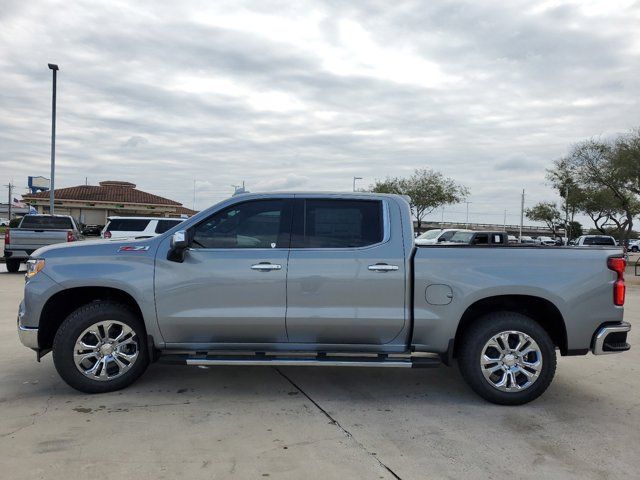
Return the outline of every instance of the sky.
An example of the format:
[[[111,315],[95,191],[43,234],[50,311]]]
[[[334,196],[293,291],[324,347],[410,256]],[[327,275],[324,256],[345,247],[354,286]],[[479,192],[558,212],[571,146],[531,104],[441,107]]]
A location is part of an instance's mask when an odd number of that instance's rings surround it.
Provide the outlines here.
[[[4,200],[10,179],[24,192],[28,175],[49,177],[51,118],[51,73],[46,63],[59,64],[56,159],[56,187],[112,180],[132,181],[141,189],[193,206],[195,180],[197,210],[224,199],[244,180],[249,191],[300,190],[351,191],[354,175],[360,189],[388,176],[408,176],[415,168],[432,168],[468,187],[470,222],[501,223],[519,224],[521,190],[526,189],[526,204],[559,199],[545,180],[545,170],[575,143],[591,137],[612,136],[640,126],[640,1],[393,1],[162,1],[56,2],[0,0],[0,194]],[[465,220],[466,204],[445,207],[444,220]]]

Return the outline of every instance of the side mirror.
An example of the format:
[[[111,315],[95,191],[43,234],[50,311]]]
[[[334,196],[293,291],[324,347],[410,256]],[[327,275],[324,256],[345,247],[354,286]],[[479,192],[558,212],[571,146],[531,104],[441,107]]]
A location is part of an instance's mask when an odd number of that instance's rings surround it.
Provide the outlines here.
[[[170,243],[170,249],[167,256],[168,260],[177,262],[181,264],[184,260],[185,253],[189,245],[188,234],[186,230],[179,230],[172,235]]]
[[[445,238],[441,236],[441,238],[440,236],[437,241],[438,243],[442,242],[445,242],[446,240]]]

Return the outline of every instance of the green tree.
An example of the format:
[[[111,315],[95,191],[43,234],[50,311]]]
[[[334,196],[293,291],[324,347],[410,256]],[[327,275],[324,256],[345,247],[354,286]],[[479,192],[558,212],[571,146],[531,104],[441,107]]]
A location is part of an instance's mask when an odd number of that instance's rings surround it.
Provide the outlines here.
[[[457,183],[452,179],[444,176],[439,172],[429,169],[418,169],[408,178],[390,177],[381,181],[377,181],[370,187],[371,191],[379,193],[391,193],[408,196],[412,212],[417,221],[417,229],[421,230],[421,223],[425,216],[444,205],[461,202],[468,194],[468,189]]]
[[[573,240],[584,234],[583,232],[583,228],[581,223],[576,221],[570,221],[568,226],[567,235],[567,236],[569,240]]]
[[[556,203],[552,202],[541,202],[525,210],[525,215],[531,220],[545,223],[552,232],[554,237],[556,236],[556,232],[558,227],[562,222],[561,212],[558,209]]]
[[[601,228],[609,222],[615,224],[619,232],[620,241],[624,242],[628,239],[633,227],[633,218],[640,213],[639,203],[634,184],[635,169],[633,165],[635,144],[632,137],[628,136],[614,141],[605,141],[597,139],[592,139],[576,144],[571,150],[567,157],[556,163],[556,170],[563,161],[575,182],[581,187],[586,198],[583,198],[581,210],[588,214],[594,221],[596,228]],[[591,204],[599,199],[603,201],[595,206]],[[604,224],[596,222],[596,218],[600,220],[604,219]]]

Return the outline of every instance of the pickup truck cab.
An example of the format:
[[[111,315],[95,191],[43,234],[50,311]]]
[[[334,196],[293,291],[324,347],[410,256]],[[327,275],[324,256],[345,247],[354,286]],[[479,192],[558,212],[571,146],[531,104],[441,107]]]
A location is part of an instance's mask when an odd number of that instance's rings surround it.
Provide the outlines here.
[[[410,207],[402,196],[358,193],[348,194],[240,194],[209,208],[159,236],[141,240],[84,242],[77,245],[51,246],[34,252],[29,261],[24,297],[18,312],[18,331],[23,344],[37,351],[38,358],[52,350],[55,367],[67,384],[84,392],[107,392],[128,386],[143,373],[149,363],[158,359],[200,366],[227,365],[293,365],[379,367],[428,367],[457,362],[466,381],[481,397],[500,404],[522,404],[542,395],[554,376],[557,352],[564,355],[616,353],[627,350],[626,336],[631,326],[623,321],[625,262],[619,249],[584,249],[463,245],[415,247]]]
[[[606,235],[583,235],[576,239],[573,245],[578,247],[591,246],[616,246],[617,243],[614,237]]]
[[[74,242],[82,236],[74,217],[69,216],[53,215],[25,215],[17,228],[13,228],[5,230],[4,247],[4,256],[8,272],[17,272],[21,263],[27,261],[31,253],[44,246],[59,243]]]

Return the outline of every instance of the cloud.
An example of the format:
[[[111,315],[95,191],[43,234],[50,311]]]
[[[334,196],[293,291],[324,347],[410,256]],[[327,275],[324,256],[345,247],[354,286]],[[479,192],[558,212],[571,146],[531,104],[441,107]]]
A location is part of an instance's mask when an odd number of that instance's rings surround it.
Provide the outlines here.
[[[132,136],[122,144],[122,148],[127,149],[132,149],[149,143],[148,139],[144,137],[136,135],[137,136]]]
[[[247,1],[209,2],[108,2],[73,1],[62,3],[5,1],[0,16],[0,184],[11,178],[21,185],[28,175],[48,175],[50,128],[51,76],[47,62],[60,64],[58,100],[57,185],[67,186],[117,177],[191,206],[193,199],[193,179],[197,179],[197,204],[201,207],[227,197],[243,179],[249,190],[351,190],[353,176],[364,177],[363,186],[378,178],[408,174],[416,167],[432,167],[470,187],[472,208],[481,209],[489,221],[506,207],[517,211],[523,187],[528,191],[527,203],[555,197],[544,181],[544,170],[574,142],[595,135],[610,135],[636,126],[640,95],[637,73],[640,69],[640,7],[634,2],[573,1],[567,2],[439,2],[407,1],[299,2]]]

